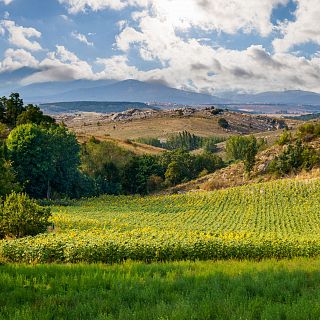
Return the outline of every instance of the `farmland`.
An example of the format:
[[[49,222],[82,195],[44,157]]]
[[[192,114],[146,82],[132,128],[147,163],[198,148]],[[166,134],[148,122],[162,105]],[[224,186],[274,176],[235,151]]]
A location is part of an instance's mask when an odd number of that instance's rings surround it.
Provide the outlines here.
[[[65,207],[54,207],[54,230],[49,233],[22,239],[4,241],[0,244],[2,259],[13,262],[100,262],[113,263],[134,260],[149,262],[160,261],[191,260],[249,259],[305,257],[320,255],[320,182],[316,180],[305,181],[289,180],[279,181],[227,189],[211,192],[195,193],[167,196],[151,196],[147,197],[131,196],[108,196],[75,202]]]

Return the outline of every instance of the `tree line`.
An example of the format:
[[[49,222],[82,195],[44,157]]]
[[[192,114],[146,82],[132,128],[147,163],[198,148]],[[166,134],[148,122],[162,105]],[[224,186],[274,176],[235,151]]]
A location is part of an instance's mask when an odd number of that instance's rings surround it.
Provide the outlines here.
[[[0,197],[14,191],[19,192],[23,191],[33,198],[41,199],[46,198],[74,198],[94,196],[106,193],[111,194],[146,194],[193,179],[197,177],[214,171],[224,165],[221,158],[208,151],[198,155],[192,155],[184,148],[166,152],[158,156],[148,155],[138,156],[120,147],[114,143],[101,141],[93,138],[83,144],[79,144],[74,133],[70,132],[65,126],[57,124],[53,118],[43,114],[39,107],[30,104],[25,107],[18,93],[13,93],[9,98],[3,97],[0,104]],[[185,133],[178,137],[183,141],[189,141],[192,145],[197,139]]]

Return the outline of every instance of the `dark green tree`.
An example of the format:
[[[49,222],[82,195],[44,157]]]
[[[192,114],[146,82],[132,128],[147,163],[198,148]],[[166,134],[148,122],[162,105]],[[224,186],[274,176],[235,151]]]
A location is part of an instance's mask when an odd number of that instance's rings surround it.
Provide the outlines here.
[[[256,138],[254,136],[250,136],[248,139],[247,145],[246,148],[246,152],[243,160],[246,174],[250,174],[253,169],[254,166],[256,161],[256,156],[258,152],[258,147]]]
[[[123,173],[123,188],[127,193],[134,194],[147,194],[155,190],[149,190],[153,186],[150,183],[150,177],[153,176],[161,177],[164,173],[164,170],[159,161],[158,157],[149,155],[139,156],[133,158],[125,165]]]
[[[19,182],[24,186],[27,193],[33,197],[40,198],[51,197],[52,192],[66,195],[73,196],[73,191],[77,177],[80,160],[79,153],[79,146],[75,136],[69,132],[66,128],[54,126],[48,129],[32,124],[27,124],[16,127],[10,134],[7,140],[8,153]]]
[[[30,104],[26,106],[25,111],[22,112],[17,118],[16,124],[19,125],[23,124],[32,123],[40,125],[40,124],[45,125],[51,125],[55,123],[55,119],[47,115],[44,115],[43,113],[38,106],[35,106],[31,104]]]
[[[226,145],[226,151],[229,158],[235,160],[239,160],[243,161],[245,167],[245,171],[249,174],[252,170],[255,163],[256,156],[258,151],[258,144],[257,139],[253,136],[246,137],[244,136],[235,136],[228,139]]]
[[[12,93],[7,100],[6,96],[1,98],[2,110],[4,107],[4,123],[8,124],[11,127],[15,127],[18,116],[25,110],[23,103],[23,101],[20,97],[19,93]]]

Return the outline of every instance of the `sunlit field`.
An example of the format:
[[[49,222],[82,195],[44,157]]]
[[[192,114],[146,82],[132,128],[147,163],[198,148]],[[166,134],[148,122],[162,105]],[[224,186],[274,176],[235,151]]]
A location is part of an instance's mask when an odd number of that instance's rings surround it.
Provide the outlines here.
[[[320,182],[315,180],[304,182],[285,180],[263,184],[260,184],[206,193],[196,193],[170,196],[132,197],[119,197],[105,196],[100,198],[75,202],[70,206],[54,208],[54,230],[46,234],[17,240],[2,241],[0,245],[2,258],[12,262],[95,262],[116,263],[128,260],[135,260],[147,262],[187,260],[251,259],[303,257],[316,256],[320,254]]]

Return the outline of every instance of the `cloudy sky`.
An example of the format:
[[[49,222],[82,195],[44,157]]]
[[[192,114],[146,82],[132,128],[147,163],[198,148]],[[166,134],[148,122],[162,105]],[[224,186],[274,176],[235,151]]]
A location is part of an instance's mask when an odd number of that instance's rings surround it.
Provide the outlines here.
[[[259,92],[270,90],[299,89],[320,92],[320,0],[314,0],[0,0],[0,79],[2,85],[11,83],[24,85],[37,82],[83,79],[127,79],[132,78],[144,81],[158,81],[174,87],[214,94],[223,91]]]

